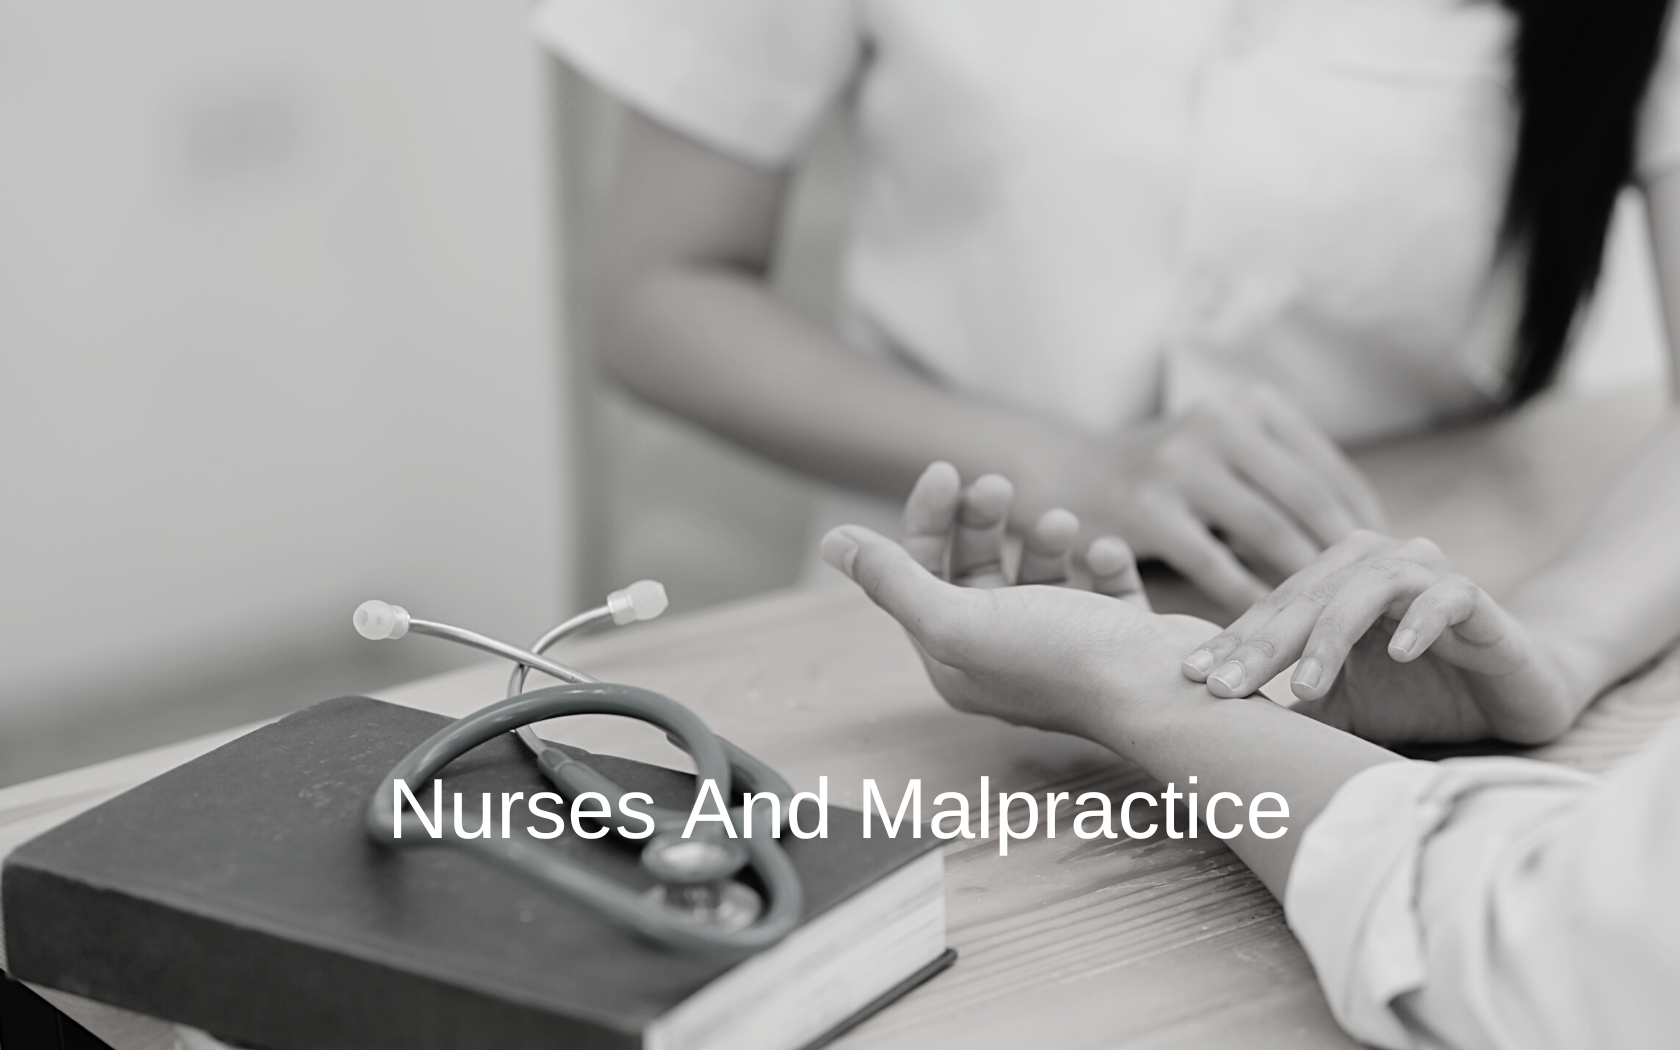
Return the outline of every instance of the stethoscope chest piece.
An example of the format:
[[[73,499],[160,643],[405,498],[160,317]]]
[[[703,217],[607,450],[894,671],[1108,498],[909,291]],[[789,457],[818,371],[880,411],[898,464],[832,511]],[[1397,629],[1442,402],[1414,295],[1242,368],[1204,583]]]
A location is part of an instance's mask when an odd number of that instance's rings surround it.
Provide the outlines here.
[[[763,911],[763,899],[755,890],[733,877],[748,863],[747,851],[727,840],[711,838],[684,838],[672,832],[653,837],[642,851],[641,866],[660,881],[644,893],[652,903],[671,909],[693,923],[708,925],[728,934],[751,925]]]

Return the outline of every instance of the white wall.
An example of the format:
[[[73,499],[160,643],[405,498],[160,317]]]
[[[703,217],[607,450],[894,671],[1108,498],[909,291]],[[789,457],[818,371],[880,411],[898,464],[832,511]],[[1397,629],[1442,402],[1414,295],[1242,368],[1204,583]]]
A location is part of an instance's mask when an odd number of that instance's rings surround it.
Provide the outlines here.
[[[349,611],[365,596],[388,597],[424,614],[522,638],[539,632],[569,600],[569,530],[553,304],[551,190],[544,65],[524,34],[525,0],[73,0],[0,5],[0,712],[69,702],[109,683],[181,682],[202,669],[350,659]]]

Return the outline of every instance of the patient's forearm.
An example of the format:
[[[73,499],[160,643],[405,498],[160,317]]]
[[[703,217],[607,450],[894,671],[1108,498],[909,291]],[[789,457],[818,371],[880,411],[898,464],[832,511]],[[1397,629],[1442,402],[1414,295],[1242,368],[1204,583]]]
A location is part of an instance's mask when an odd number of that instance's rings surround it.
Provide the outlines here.
[[[1227,843],[1281,902],[1300,835],[1350,776],[1379,763],[1400,760],[1394,753],[1281,707],[1260,696],[1231,700],[1213,699],[1204,688],[1181,678],[1174,667],[1168,669],[1177,681],[1151,682],[1148,687],[1162,703],[1116,705],[1113,723],[1096,729],[1091,735],[1162,782],[1189,791],[1189,776],[1197,776],[1195,788],[1204,802],[1218,791],[1231,791],[1246,801],[1263,792],[1278,792],[1289,802],[1288,833],[1276,839],[1262,839],[1247,829]]]
[[[1556,653],[1575,687],[1576,699],[1581,706],[1644,662],[1680,633],[1680,413],[1672,413],[1660,431],[1591,516],[1561,557],[1505,600],[1506,608],[1558,648]]]

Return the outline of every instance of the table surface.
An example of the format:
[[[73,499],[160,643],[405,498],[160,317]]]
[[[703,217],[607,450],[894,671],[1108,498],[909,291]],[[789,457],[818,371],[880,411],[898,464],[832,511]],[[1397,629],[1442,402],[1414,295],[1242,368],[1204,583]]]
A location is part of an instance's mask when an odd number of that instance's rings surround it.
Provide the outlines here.
[[[841,1047],[1014,1047],[1052,1040],[1059,1047],[1348,1047],[1275,900],[1217,840],[1081,841],[1064,831],[1017,842],[1000,858],[995,840],[956,841],[945,846],[949,941],[961,953],[958,965],[843,1039]],[[1100,790],[1118,798],[1149,781],[1108,752],[1087,742],[952,712],[934,695],[901,632],[846,585],[782,593],[570,643],[557,655],[599,676],[658,689],[695,708],[713,728],[774,765],[800,790],[827,775],[833,803],[859,807],[862,778],[871,777],[894,799],[912,776],[923,779],[924,798],[949,789],[977,798],[979,776],[988,775],[992,790]],[[1663,411],[1660,390],[1547,401],[1511,419],[1365,451],[1357,457],[1386,500],[1397,533],[1430,535],[1465,571],[1498,594],[1553,556]],[[0,791],[0,853],[139,782],[242,733],[233,730]],[[1680,660],[1671,652],[1598,700],[1564,739],[1528,754],[1597,772],[1613,766],[1680,710]],[[485,664],[383,692],[384,699],[457,716],[497,698],[505,681],[504,664]],[[594,749],[680,766],[681,760],[656,731],[620,720],[590,717],[549,725],[544,734]],[[162,1050],[177,1044],[171,1026],[54,993],[50,994],[114,1046]],[[1170,585],[1157,595],[1157,604],[1189,608],[1194,596]]]

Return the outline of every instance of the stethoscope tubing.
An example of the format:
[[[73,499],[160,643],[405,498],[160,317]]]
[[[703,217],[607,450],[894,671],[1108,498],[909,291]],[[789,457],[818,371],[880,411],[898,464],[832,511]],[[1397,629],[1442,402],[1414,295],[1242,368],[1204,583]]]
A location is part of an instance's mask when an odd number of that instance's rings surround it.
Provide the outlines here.
[[[608,714],[635,718],[660,727],[695,760],[697,781],[712,780],[726,799],[736,778],[782,797],[784,820],[791,793],[783,779],[767,766],[714,735],[691,710],[649,689],[587,680],[517,694],[449,724],[404,757],[382,781],[366,809],[367,832],[380,844],[403,846],[448,843],[465,848],[503,869],[566,895],[642,935],[678,948],[728,954],[752,953],[780,941],[797,923],[805,905],[800,878],[777,841],[764,836],[740,840],[771,899],[765,912],[743,930],[725,932],[688,919],[556,854],[520,839],[464,838],[445,825],[433,839],[416,813],[403,815],[401,838],[394,818],[395,782],[399,779],[421,791],[449,762],[501,734],[542,720],[579,714]],[[546,746],[537,756],[545,775],[565,791],[600,790],[617,812],[622,789],[600,773]],[[648,808],[657,833],[673,830],[687,816],[674,810]]]

